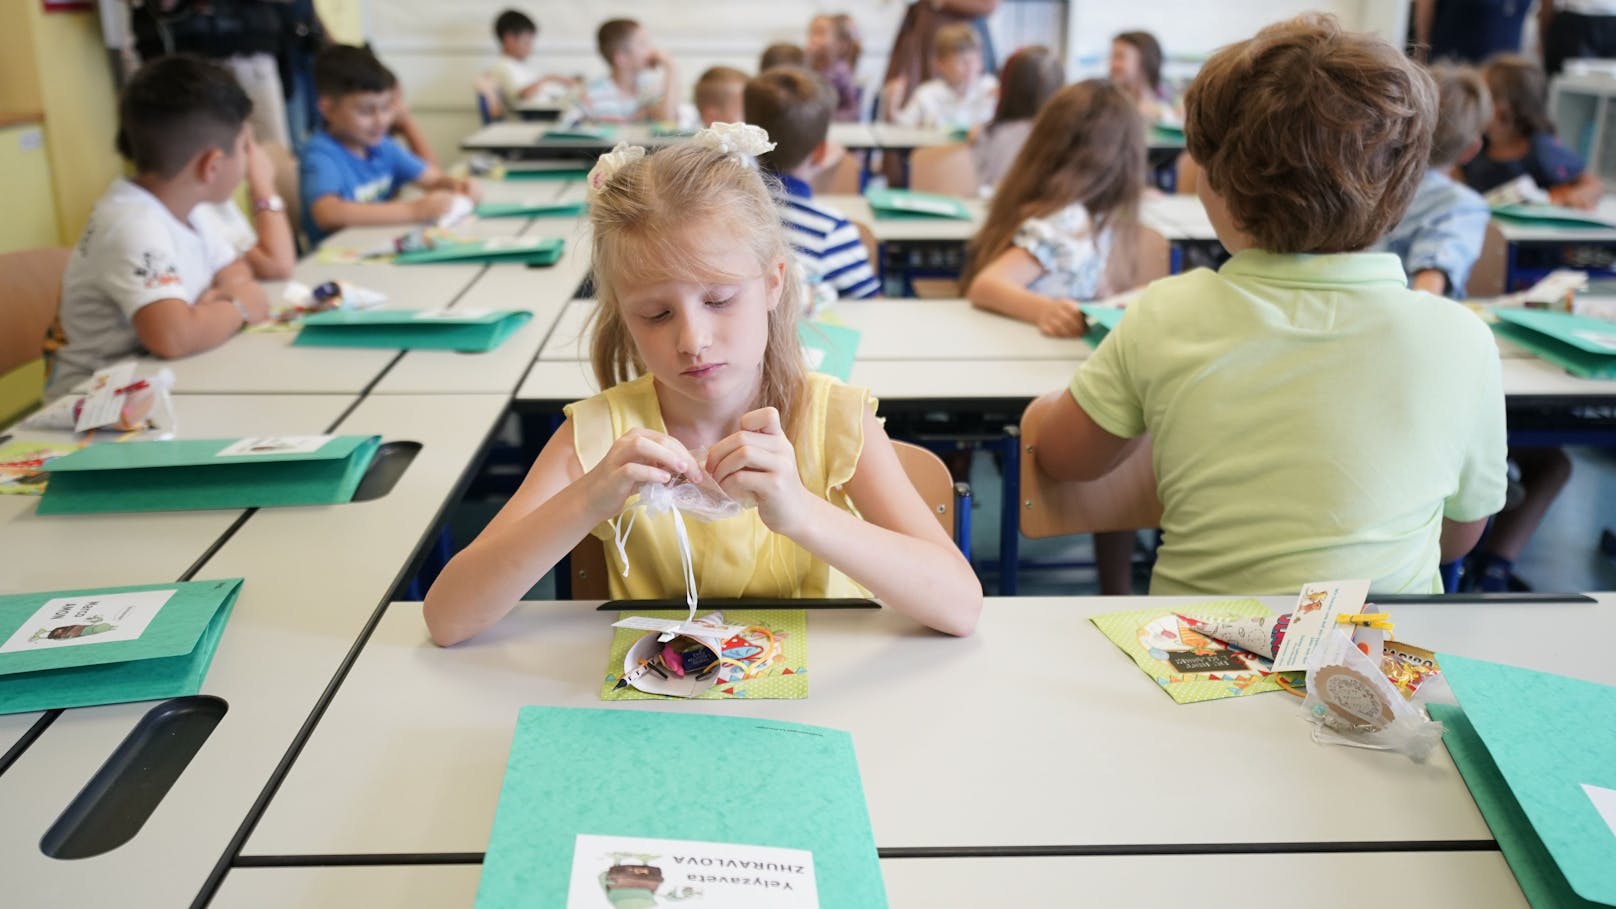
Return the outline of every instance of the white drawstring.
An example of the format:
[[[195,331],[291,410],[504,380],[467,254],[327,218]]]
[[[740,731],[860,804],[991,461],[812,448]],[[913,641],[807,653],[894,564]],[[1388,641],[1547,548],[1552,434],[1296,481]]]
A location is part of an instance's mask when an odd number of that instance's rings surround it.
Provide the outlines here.
[[[685,597],[689,613],[686,622],[694,620],[698,602],[697,587],[694,575],[692,551],[685,522],[678,508],[670,508],[674,523],[675,532],[686,588]],[[623,516],[607,519],[612,529],[615,547],[620,559],[622,576],[627,579],[631,565],[626,550],[626,543],[642,504],[637,504],[627,510],[627,520],[620,528],[619,521]]]

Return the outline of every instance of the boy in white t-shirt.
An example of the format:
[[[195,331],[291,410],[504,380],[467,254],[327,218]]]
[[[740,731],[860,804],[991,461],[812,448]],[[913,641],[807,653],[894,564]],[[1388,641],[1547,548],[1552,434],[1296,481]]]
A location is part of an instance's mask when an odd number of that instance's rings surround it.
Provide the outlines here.
[[[898,110],[893,121],[905,126],[967,131],[992,120],[998,97],[998,82],[995,76],[984,73],[981,43],[976,31],[969,23],[958,23],[938,29],[933,44],[933,69],[937,77],[920,84],[900,110],[895,103],[905,87],[898,80],[888,87],[888,110]]]
[[[202,207],[212,210],[221,223],[227,242],[246,261],[254,277],[261,281],[284,280],[291,278],[296,258],[296,243],[284,199],[276,193],[274,165],[262,145],[249,138],[247,150],[246,179],[247,200],[253,214],[250,221],[234,198],[221,203],[203,203]]]
[[[496,85],[500,101],[505,112],[514,111],[522,102],[540,98],[562,99],[566,97],[572,85],[572,80],[559,76],[541,74],[529,64],[538,30],[537,23],[521,11],[507,8],[494,21],[494,31],[501,50],[499,59],[490,73]]]
[[[610,67],[610,74],[587,82],[579,102],[576,118],[598,123],[648,122],[659,121],[673,123],[679,120],[679,79],[673,59],[656,48],[645,30],[637,21],[629,19],[612,19],[602,23],[597,32],[597,45],[600,54]]]
[[[230,73],[214,63],[179,54],[154,60],[134,75],[120,100],[119,152],[133,165],[134,177],[117,179],[98,201],[65,272],[60,315],[64,344],[54,355],[47,396],[64,394],[98,369],[144,350],[163,358],[177,358],[217,347],[245,325],[268,318],[267,293],[254,280],[250,267],[231,244],[216,211],[201,203],[226,202],[243,178],[248,156],[250,101]]]

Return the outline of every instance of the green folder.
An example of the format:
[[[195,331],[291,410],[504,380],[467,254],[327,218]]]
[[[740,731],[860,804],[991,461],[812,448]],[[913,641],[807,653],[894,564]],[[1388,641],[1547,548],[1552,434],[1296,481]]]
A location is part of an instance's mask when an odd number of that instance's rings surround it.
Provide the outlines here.
[[[1430,705],[1431,714],[1445,725],[1444,742],[1532,906],[1574,907],[1616,904],[1616,687],[1441,653],[1437,660],[1461,707]]]
[[[1492,326],[1496,333],[1583,378],[1616,378],[1616,323],[1574,314],[1533,309],[1505,308],[1493,311],[1499,320]]]
[[[518,263],[530,265],[552,265],[559,260],[566,242],[559,238],[523,237],[496,237],[470,241],[452,242],[438,242],[428,249],[398,253],[392,262],[401,265],[417,265],[455,263]]]
[[[577,709],[531,706],[520,711],[475,904],[480,908],[566,905],[579,834],[722,843],[810,851],[819,906],[879,909],[888,905],[851,738],[847,732],[758,718],[619,709]],[[703,760],[697,755],[724,755],[729,759]]]
[[[515,202],[486,202],[479,204],[475,210],[477,216],[483,218],[526,217],[557,217],[578,216],[586,213],[587,207],[584,202],[553,202],[517,201]]]
[[[614,125],[602,124],[593,126],[584,126],[560,127],[548,129],[543,133],[542,139],[549,140],[599,141],[603,142],[610,141],[616,136],[617,130]]]
[[[904,190],[883,189],[869,191],[864,195],[874,215],[879,218],[940,218],[969,221],[973,218],[969,210],[961,199],[941,194],[915,192]]]
[[[49,482],[38,506],[38,514],[60,514],[219,509],[337,504],[350,501],[380,443],[379,436],[349,435],[233,439],[145,441],[92,445],[48,463]]]
[[[240,578],[165,584],[0,596],[0,714],[170,698],[198,693],[243,582]],[[135,634],[133,614],[149,614],[149,623]],[[84,641],[69,645],[59,641]]]
[[[808,355],[811,366],[816,371],[833,376],[845,382],[849,380],[861,334],[858,330],[837,324],[815,321],[798,323],[799,338]]]
[[[433,350],[451,350],[467,352],[487,352],[497,347],[532,318],[531,312],[516,310],[409,310],[384,308],[368,310],[331,310],[306,316],[293,345],[299,346]]]
[[[1507,205],[1493,206],[1491,210],[1493,217],[1515,224],[1560,227],[1577,229],[1606,230],[1616,229],[1616,225],[1604,219],[1562,206],[1527,203],[1513,203]]]
[[[509,181],[542,180],[581,180],[587,176],[590,167],[565,164],[556,164],[549,162],[538,162],[534,163],[507,163],[504,167],[501,179]]]
[[[1091,304],[1082,304],[1078,306],[1089,324],[1089,328],[1084,337],[1096,349],[1104,339],[1120,322],[1126,310],[1120,307]]]
[[[1186,140],[1184,129],[1181,125],[1157,122],[1149,125],[1147,131],[1147,145],[1155,147],[1183,147]]]

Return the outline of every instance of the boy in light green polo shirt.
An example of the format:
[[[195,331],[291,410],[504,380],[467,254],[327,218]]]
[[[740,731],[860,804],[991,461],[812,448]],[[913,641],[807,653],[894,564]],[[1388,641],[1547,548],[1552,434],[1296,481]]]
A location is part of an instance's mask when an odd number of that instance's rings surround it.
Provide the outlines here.
[[[1374,592],[1440,592],[1439,565],[1464,555],[1505,500],[1505,422],[1497,349],[1485,325],[1457,303],[1408,288],[1400,261],[1392,254],[1361,252],[1401,218],[1426,168],[1437,101],[1432,79],[1389,44],[1370,36],[1344,32],[1331,17],[1304,16],[1266,28],[1253,39],[1221,49],[1205,65],[1186,95],[1188,150],[1204,170],[1199,193],[1230,259],[1218,272],[1199,270],[1150,285],[1065,389],[1033,402],[1022,424],[1038,436],[1037,465],[1057,479],[1088,479],[1104,475],[1149,433],[1164,520],[1151,593],[1291,594],[1309,580],[1370,577]]]

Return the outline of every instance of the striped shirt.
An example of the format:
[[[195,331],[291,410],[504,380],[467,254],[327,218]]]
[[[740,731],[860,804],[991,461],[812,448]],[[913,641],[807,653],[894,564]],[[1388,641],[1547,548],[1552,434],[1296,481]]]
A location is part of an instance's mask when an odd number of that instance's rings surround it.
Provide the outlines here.
[[[811,279],[834,286],[840,298],[865,298],[877,295],[881,288],[856,226],[837,210],[812,202],[812,188],[805,182],[787,174],[778,174],[784,193],[778,197],[790,241]]]

